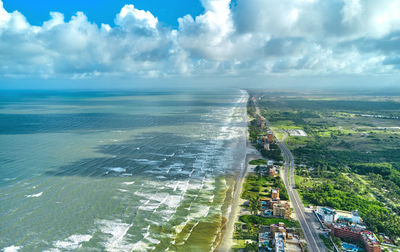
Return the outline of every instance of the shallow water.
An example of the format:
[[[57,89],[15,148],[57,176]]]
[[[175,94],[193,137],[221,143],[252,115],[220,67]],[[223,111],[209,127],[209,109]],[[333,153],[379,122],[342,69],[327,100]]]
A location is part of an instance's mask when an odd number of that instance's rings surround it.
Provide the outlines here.
[[[218,243],[222,221],[228,207],[225,201],[233,175],[242,167],[245,154],[245,127],[244,116],[248,93],[237,90],[210,92],[98,92],[94,93],[30,92],[19,92],[0,94],[0,248],[23,251],[105,250],[110,251],[167,251],[212,250]]]

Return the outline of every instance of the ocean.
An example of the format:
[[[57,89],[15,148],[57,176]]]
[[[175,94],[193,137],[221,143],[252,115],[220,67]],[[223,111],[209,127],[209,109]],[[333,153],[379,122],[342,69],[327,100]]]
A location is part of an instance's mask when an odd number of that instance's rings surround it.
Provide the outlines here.
[[[5,91],[0,94],[0,250],[8,251],[212,251],[218,246],[222,233],[223,227],[230,210],[230,202],[235,175],[243,168],[246,150],[246,106],[248,95],[242,90],[190,91],[141,91],[74,92],[48,91]]]

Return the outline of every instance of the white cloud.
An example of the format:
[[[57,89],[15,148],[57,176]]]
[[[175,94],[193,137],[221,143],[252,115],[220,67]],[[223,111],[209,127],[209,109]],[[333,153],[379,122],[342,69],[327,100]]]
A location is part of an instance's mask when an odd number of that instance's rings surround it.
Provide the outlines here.
[[[10,14],[5,10],[3,6],[3,2],[0,0],[0,26],[6,22],[10,19]]]
[[[90,21],[84,13],[78,12],[67,21],[62,13],[50,12],[51,18],[40,26],[32,26],[19,11],[8,13],[0,0],[0,76],[12,77],[29,76],[48,78],[66,77],[77,78],[111,75],[158,78],[172,76],[238,76],[278,74],[293,75],[339,74],[366,74],[397,73],[400,46],[397,42],[400,32],[400,2],[396,0],[383,0],[378,2],[373,0],[334,0],[330,1],[314,0],[238,0],[235,6],[228,0],[201,0],[204,7],[204,13],[196,17],[188,15],[178,19],[179,26],[176,30],[163,26],[153,14],[148,11],[136,9],[133,5],[125,5],[116,15],[114,24],[96,24]]]
[[[202,2],[205,9],[205,13],[193,19],[193,16],[188,15],[178,19],[179,27],[178,39],[181,46],[196,58],[203,58],[217,60],[223,60],[227,58],[231,52],[232,48],[231,36],[234,32],[234,27],[230,7],[230,0],[203,0]]]
[[[116,24],[122,27],[134,27],[142,29],[156,29],[157,23],[158,23],[158,19],[153,16],[149,11],[139,10],[134,7],[134,5],[130,4],[129,5],[125,5],[117,15],[115,21]]]

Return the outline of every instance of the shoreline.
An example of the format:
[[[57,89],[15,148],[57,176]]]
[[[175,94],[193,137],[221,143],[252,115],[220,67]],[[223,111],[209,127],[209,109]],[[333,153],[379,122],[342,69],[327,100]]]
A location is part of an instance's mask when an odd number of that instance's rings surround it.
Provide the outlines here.
[[[246,155],[245,155],[243,168],[241,169],[239,174],[236,175],[234,180],[232,200],[230,204],[231,209],[229,214],[230,215],[226,216],[227,220],[222,230],[222,235],[220,243],[216,251],[224,252],[231,251],[234,244],[233,237],[235,229],[235,224],[238,220],[241,213],[241,206],[244,200],[241,199],[241,196],[245,179],[247,176],[250,167],[249,162],[254,159],[262,158],[261,154],[255,149],[249,141],[249,133],[248,129],[249,123],[247,111],[247,105],[246,107],[245,117],[246,125]]]
[[[241,206],[244,200],[241,199],[241,196],[243,188],[243,184],[248,173],[250,167],[249,162],[252,160],[262,158],[262,157],[254,147],[252,147],[247,138],[246,141],[246,147],[247,145],[246,154],[244,168],[236,177],[234,186],[233,197],[232,201],[230,205],[231,209],[229,216],[227,216],[227,221],[223,232],[222,239],[218,251],[222,252],[231,251],[234,244],[233,239],[234,232],[235,228],[235,224],[238,220],[241,213]]]

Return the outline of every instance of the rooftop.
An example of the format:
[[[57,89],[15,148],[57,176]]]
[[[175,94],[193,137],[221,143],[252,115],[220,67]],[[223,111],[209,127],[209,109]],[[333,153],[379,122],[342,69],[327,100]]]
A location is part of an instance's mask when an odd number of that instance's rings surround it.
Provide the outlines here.
[[[336,213],[336,211],[334,209],[326,207],[318,207],[321,212],[326,215],[335,215]]]
[[[352,225],[350,226],[345,224],[337,223],[333,223],[332,226],[336,228],[345,230],[354,232],[359,233],[360,233],[360,232],[365,230],[365,227],[360,225]]]
[[[367,242],[375,245],[378,245],[379,243],[374,235],[371,231],[366,230],[362,232],[362,236],[367,239]]]
[[[284,234],[285,233],[275,233],[275,248],[276,246],[275,251],[278,252],[283,252],[285,251]]]

